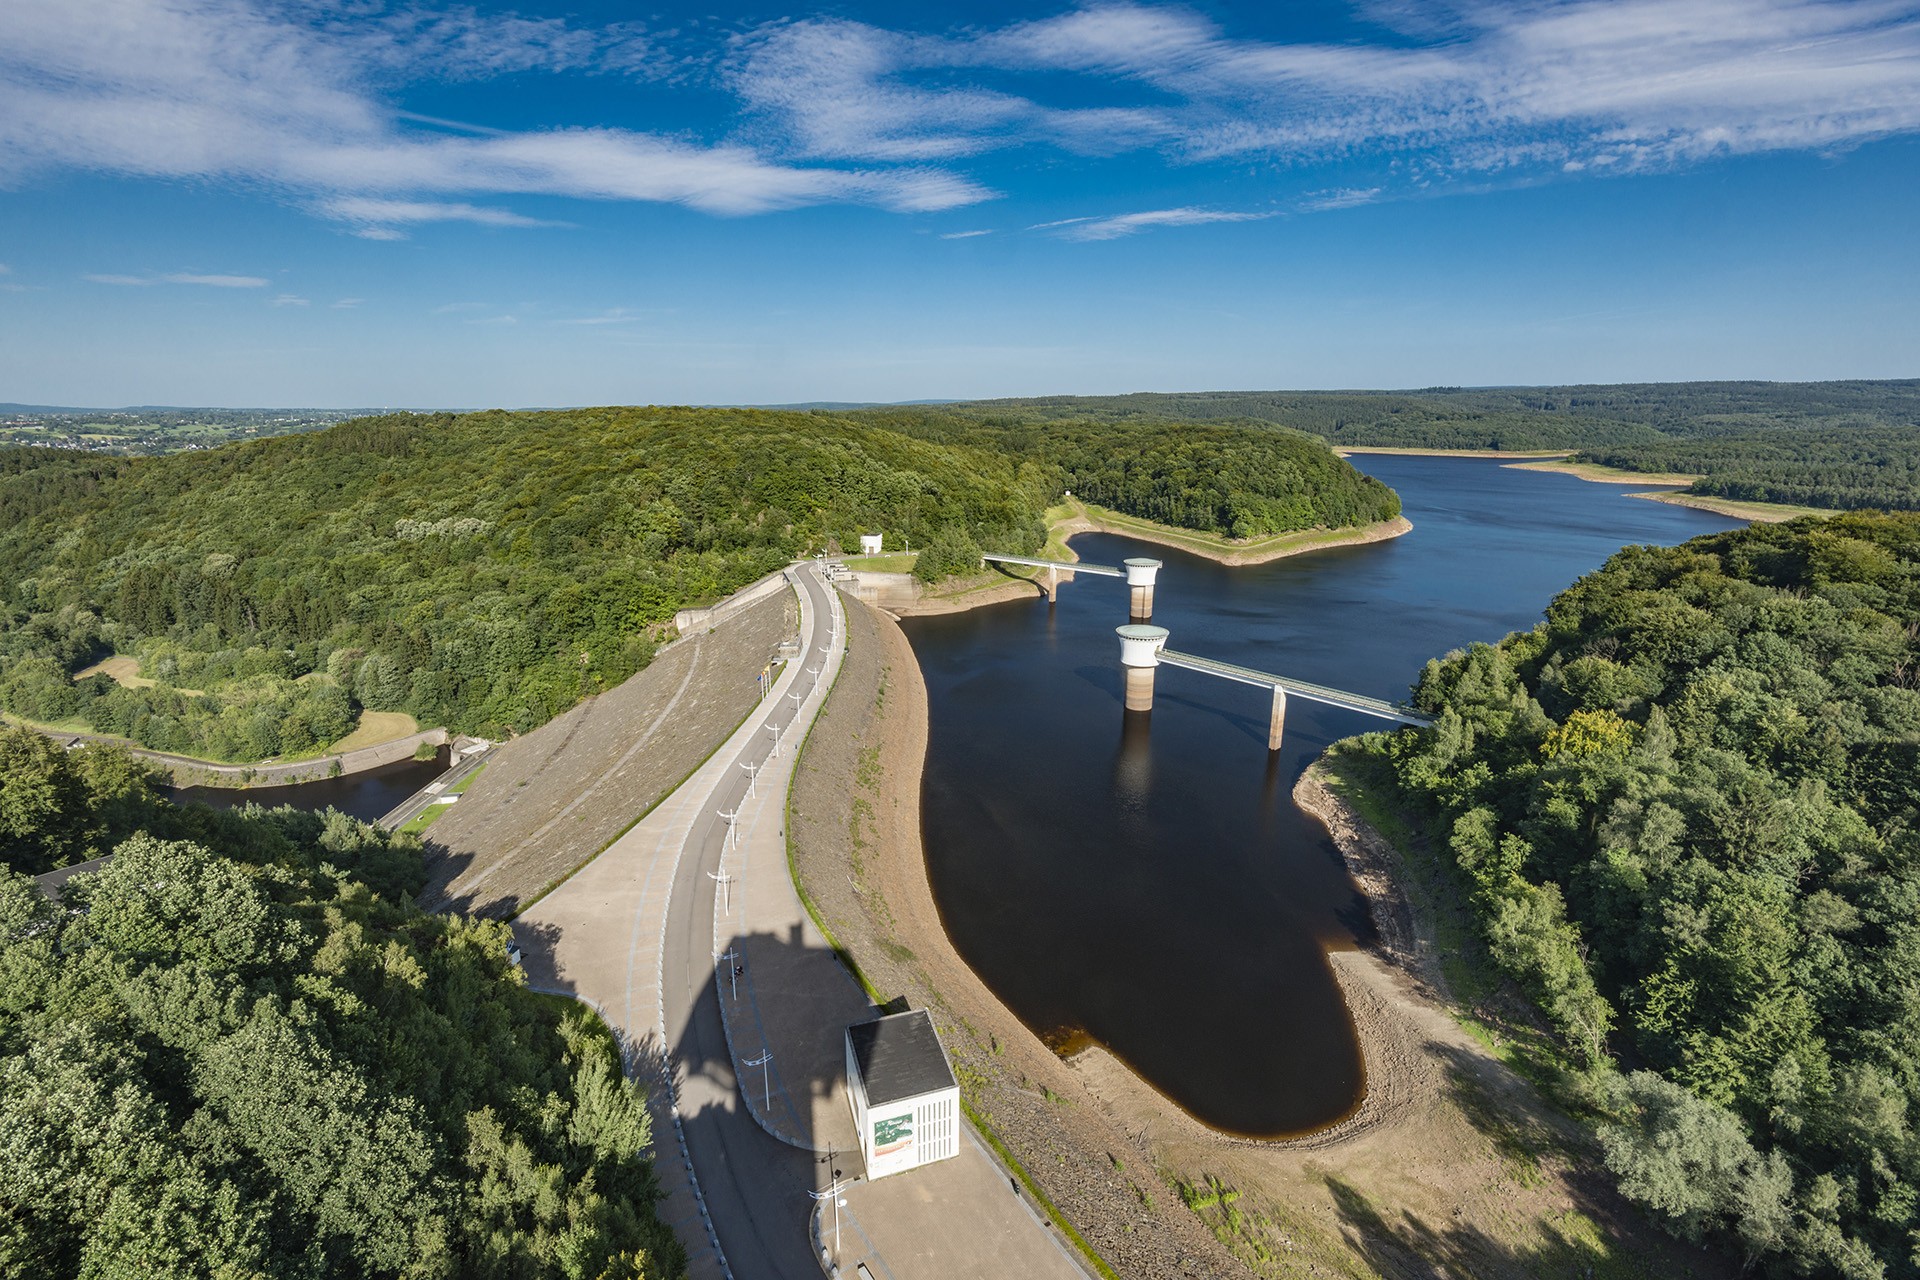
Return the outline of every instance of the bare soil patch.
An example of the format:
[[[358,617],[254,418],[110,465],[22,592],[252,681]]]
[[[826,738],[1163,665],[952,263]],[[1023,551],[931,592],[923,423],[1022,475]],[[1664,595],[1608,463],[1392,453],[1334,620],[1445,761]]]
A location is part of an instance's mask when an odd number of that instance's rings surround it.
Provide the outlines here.
[[[1230,1139],[1195,1122],[1097,1045],[1063,1061],[1017,1021],[960,958],[947,938],[926,878],[918,809],[928,721],[924,687],[910,645],[885,613],[849,604],[850,655],[796,771],[789,829],[796,876],[820,917],[881,997],[932,1010],[970,1103],[1062,1212],[1119,1274],[1144,1280],[1181,1276],[1569,1277],[1731,1275],[1734,1268],[1656,1233],[1595,1176],[1591,1145],[1582,1132],[1459,1027],[1440,978],[1430,935],[1395,885],[1396,852],[1332,794],[1303,783],[1302,802],[1325,817],[1375,907],[1383,943],[1379,951],[1336,953],[1328,961],[1346,994],[1367,1065],[1369,1090],[1359,1110],[1338,1127],[1288,1143]]]
[[[426,837],[430,881],[420,900],[430,908],[507,916],[581,866],[653,807],[720,746],[759,700],[758,676],[781,642],[796,633],[799,613],[789,589],[728,614],[713,629],[684,637],[661,649],[650,666],[615,689],[590,699],[542,727],[495,750],[484,774]]]

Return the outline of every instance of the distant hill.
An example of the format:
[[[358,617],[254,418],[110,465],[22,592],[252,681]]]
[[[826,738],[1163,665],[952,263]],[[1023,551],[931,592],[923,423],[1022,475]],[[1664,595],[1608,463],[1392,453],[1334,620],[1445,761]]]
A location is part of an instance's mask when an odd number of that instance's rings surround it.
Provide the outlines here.
[[[0,447],[0,708],[32,721],[76,724],[160,749],[241,761],[311,750],[344,734],[358,710],[392,711],[489,736],[530,729],[648,663],[657,625],[805,555],[879,527],[912,540],[925,578],[978,569],[981,549],[1033,552],[1045,541],[1043,514],[1067,486],[1101,504],[1173,525],[1247,535],[1371,523],[1398,514],[1398,497],[1311,439],[1260,427],[1044,423],[1013,431],[923,409],[888,409],[899,421],[748,409],[604,408],[541,413],[401,414],[163,457],[118,457],[65,449]],[[137,659],[139,680],[73,676],[111,653]]]
[[[1695,493],[1832,508],[1920,508],[1920,379],[1807,383],[1711,382],[1492,388],[1430,388],[1418,391],[1293,391],[1166,393],[973,401],[947,406],[950,412],[986,422],[1003,415],[1052,420],[1259,423],[1313,434],[1337,446],[1576,451],[1581,459],[1631,472],[1700,474]]]

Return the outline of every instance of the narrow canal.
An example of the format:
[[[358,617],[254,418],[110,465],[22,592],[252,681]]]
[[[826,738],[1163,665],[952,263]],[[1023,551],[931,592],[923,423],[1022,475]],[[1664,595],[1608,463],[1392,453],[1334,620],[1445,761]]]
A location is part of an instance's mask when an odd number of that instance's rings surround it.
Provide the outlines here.
[[[1115,626],[1126,621],[1126,591],[1116,580],[1085,577],[1061,589],[1058,604],[1023,601],[905,623],[928,684],[931,729],[922,808],[929,874],[948,931],[961,954],[1028,1026],[1059,1048],[1089,1039],[1106,1046],[1189,1114],[1222,1131],[1265,1137],[1304,1133],[1342,1119],[1364,1095],[1364,1074],[1352,1026],[1325,955],[1363,943],[1371,933],[1366,906],[1322,826],[1291,801],[1296,778],[1335,739],[1382,726],[1359,715],[1292,699],[1282,750],[1266,751],[1268,696],[1256,689],[1162,667],[1151,718],[1124,715]],[[1162,559],[1154,618],[1178,649],[1378,697],[1402,699],[1428,657],[1534,625],[1551,596],[1627,543],[1671,544],[1739,522],[1627,496],[1624,488],[1508,469],[1486,459],[1367,456],[1353,461],[1398,490],[1415,531],[1399,539],[1236,568],[1112,535],[1082,535],[1072,543],[1082,560],[1113,565],[1134,554]]]

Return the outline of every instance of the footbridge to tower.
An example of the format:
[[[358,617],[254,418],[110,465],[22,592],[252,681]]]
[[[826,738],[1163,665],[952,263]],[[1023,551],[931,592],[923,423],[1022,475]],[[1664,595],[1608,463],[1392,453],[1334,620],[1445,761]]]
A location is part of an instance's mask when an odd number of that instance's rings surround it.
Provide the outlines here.
[[[1126,673],[1125,705],[1129,711],[1146,711],[1152,708],[1156,671],[1161,665],[1181,668],[1270,690],[1272,698],[1268,749],[1277,750],[1281,743],[1289,695],[1406,725],[1427,725],[1433,719],[1412,707],[1165,648],[1170,633],[1163,627],[1133,623],[1116,628],[1122,644],[1122,663]]]
[[[1120,567],[1077,562],[1063,562],[1018,555],[988,552],[982,555],[982,562],[1026,566],[1045,570],[1044,589],[1050,602],[1056,600],[1059,575],[1063,572],[1125,579],[1130,589],[1130,615],[1136,619],[1146,619],[1152,614],[1155,579],[1163,562],[1147,558],[1130,558]]]

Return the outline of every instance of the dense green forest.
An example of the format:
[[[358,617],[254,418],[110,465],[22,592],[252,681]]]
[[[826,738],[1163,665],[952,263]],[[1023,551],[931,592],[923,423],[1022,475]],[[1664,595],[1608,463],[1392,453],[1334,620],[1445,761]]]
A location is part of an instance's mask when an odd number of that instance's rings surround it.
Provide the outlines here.
[[[1245,426],[1144,421],[1119,425],[1066,419],[1047,420],[1015,413],[980,415],[937,409],[889,409],[866,411],[856,416],[921,438],[955,443],[1016,458],[1042,459],[1058,471],[1058,484],[1082,499],[1139,517],[1236,538],[1258,537],[1318,527],[1345,528],[1391,519],[1400,513],[1398,496],[1383,483],[1358,472],[1308,435],[1273,432]]]
[[[1409,811],[1428,815],[1471,903],[1490,955],[1536,1000],[1580,1095],[1600,1111],[1607,1160],[1625,1190],[1691,1237],[1724,1239],[1786,1271],[1864,1277],[1920,1275],[1920,732],[1920,516],[1859,513],[1728,532],[1673,548],[1629,547],[1555,599],[1540,627],[1430,663],[1415,699],[1438,719],[1431,729],[1366,740],[1363,755]]]
[[[136,762],[115,747],[68,753],[33,732],[0,729],[0,1275],[43,1277],[669,1277],[684,1273],[684,1252],[657,1216],[645,1095],[625,1078],[616,1048],[598,1022],[526,989],[507,960],[504,924],[421,913],[408,896],[425,882],[418,845],[337,814],[176,807],[157,798]],[[22,872],[115,852],[104,870],[73,876],[56,906]]]
[[[881,529],[922,551],[917,571],[929,579],[976,568],[981,549],[1035,551],[1045,540],[1043,513],[1066,487],[1129,513],[1199,528],[1260,533],[1317,524],[1362,523],[1398,512],[1397,497],[1308,439],[1261,428],[1218,428],[1194,435],[1130,424],[1072,424],[1020,432],[914,414],[892,423],[822,413],[629,408],[537,413],[387,416],[204,452],[138,459],[56,450],[0,449],[0,709],[22,718],[123,736],[151,748],[239,761],[315,753],[348,731],[360,710],[409,712],[424,722],[494,736],[530,728],[647,664],[659,629],[680,608],[714,599],[813,551],[853,545],[859,532]],[[112,652],[136,657],[151,688],[74,675]]]
[[[1337,446],[1514,450],[1574,449],[1582,459],[1635,472],[1702,474],[1690,493],[1840,509],[1920,507],[1920,380],[1810,383],[1727,382],[1516,388],[1432,388],[1410,392],[1214,392],[969,402],[942,411],[957,416],[1123,421],[1270,424],[1310,433]]]

